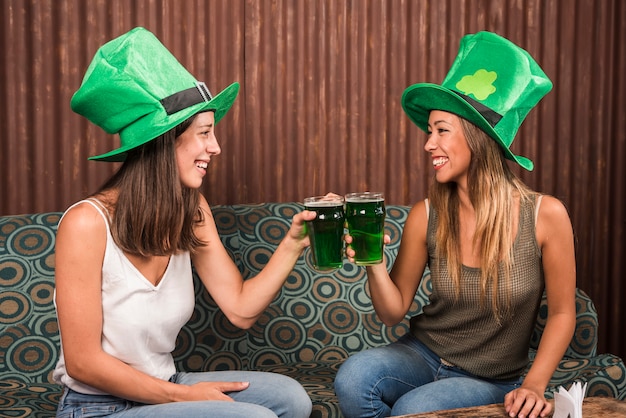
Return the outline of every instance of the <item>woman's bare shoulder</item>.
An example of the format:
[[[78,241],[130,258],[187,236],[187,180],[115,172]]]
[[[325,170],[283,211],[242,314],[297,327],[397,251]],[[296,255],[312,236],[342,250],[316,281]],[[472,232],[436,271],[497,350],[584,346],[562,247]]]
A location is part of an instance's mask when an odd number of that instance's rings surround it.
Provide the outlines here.
[[[549,195],[543,195],[538,210],[536,222],[536,229],[538,238],[540,243],[545,242],[552,237],[568,237],[573,233],[572,226],[569,214],[565,205],[561,200]]]
[[[105,229],[105,221],[101,212],[91,203],[87,201],[81,201],[66,211],[59,225],[59,232],[64,231],[90,232]]]
[[[420,200],[411,207],[410,211],[408,216],[407,223],[418,222],[422,222],[427,221],[429,214],[430,209],[428,205],[428,200]]]
[[[569,215],[566,207],[564,203],[560,200],[553,196],[549,195],[542,195],[538,212],[538,220],[546,220],[546,221],[562,219],[564,217],[569,219]]]
[[[404,226],[404,231],[403,235],[407,235],[414,239],[420,237],[422,242],[426,240],[426,232],[428,223],[429,209],[425,200],[421,200],[412,206]]]

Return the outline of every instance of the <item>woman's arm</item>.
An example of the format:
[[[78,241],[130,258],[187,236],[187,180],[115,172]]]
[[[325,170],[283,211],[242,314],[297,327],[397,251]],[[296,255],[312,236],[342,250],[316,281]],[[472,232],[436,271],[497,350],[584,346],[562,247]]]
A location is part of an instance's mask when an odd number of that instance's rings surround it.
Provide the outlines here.
[[[59,226],[56,240],[55,271],[56,302],[64,356],[67,373],[74,379],[102,391],[122,398],[150,404],[184,400],[232,400],[222,392],[245,389],[246,383],[230,383],[204,384],[189,386],[174,384],[142,373],[108,354],[102,350],[102,268],[106,243],[106,228],[103,218],[91,205],[83,203],[69,210]]]
[[[548,306],[548,317],[535,359],[520,389],[509,393],[505,399],[505,405],[511,416],[517,416],[520,412],[525,416],[535,417],[548,415],[553,407],[545,401],[544,393],[551,378],[571,341],[574,332],[576,319],[575,298],[576,277],[575,262],[575,252],[572,227],[570,219],[566,209],[560,201],[550,196],[544,196],[539,211],[536,228],[536,234],[541,250]]]
[[[421,201],[412,208],[405,223],[399,252],[392,269],[391,274],[387,272],[385,259],[380,264],[367,267],[368,283],[374,308],[381,321],[390,327],[403,320],[413,301],[428,259],[427,245],[426,241],[427,219],[425,202]],[[354,251],[349,247],[346,252],[350,260],[353,261]],[[352,239],[348,234],[345,241],[350,244]]]
[[[244,281],[239,271],[227,253],[220,240],[210,209],[206,200],[202,197],[200,207],[204,214],[204,221],[196,229],[197,236],[207,244],[192,255],[193,264],[205,286],[220,308],[231,322],[238,327],[245,329],[252,326],[275,297],[284,283],[304,249],[310,244],[304,226],[304,221],[315,219],[315,213],[306,210],[294,216],[290,229],[271,257],[267,265],[254,277]]]

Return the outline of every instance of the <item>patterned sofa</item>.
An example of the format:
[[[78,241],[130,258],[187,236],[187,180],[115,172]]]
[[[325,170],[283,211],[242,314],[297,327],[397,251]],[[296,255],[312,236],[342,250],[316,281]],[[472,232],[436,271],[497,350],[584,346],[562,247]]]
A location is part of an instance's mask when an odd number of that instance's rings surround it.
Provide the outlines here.
[[[363,269],[348,263],[332,274],[323,274],[311,269],[309,250],[301,257],[280,293],[255,326],[246,331],[235,328],[228,322],[196,280],[197,302],[194,315],[181,332],[174,355],[179,369],[194,370],[254,369],[282,373],[298,379],[309,392],[314,404],[313,417],[340,417],[333,386],[333,378],[342,361],[352,353],[392,341],[407,331],[406,322],[394,327],[386,327],[377,318],[371,306]],[[0,417],[36,417],[53,416],[61,388],[50,380],[59,352],[59,339],[53,304],[54,248],[56,227],[61,213],[43,213],[30,215],[0,217]],[[298,203],[268,203],[255,205],[216,206],[212,209],[224,244],[245,277],[255,274],[265,265],[273,250],[288,229],[292,215],[303,209]],[[551,383],[548,396],[560,385],[568,386],[574,380],[589,381],[588,396],[609,396],[626,400],[626,367],[617,356],[596,353],[597,333],[597,316],[592,301],[579,289],[577,295],[578,324],[576,334]],[[402,226],[408,212],[408,207],[389,205],[386,228],[393,242],[385,249],[391,264],[397,252]],[[430,280],[427,272],[410,312],[419,312],[428,299]],[[544,299],[529,355],[532,360],[545,322],[547,310]]]

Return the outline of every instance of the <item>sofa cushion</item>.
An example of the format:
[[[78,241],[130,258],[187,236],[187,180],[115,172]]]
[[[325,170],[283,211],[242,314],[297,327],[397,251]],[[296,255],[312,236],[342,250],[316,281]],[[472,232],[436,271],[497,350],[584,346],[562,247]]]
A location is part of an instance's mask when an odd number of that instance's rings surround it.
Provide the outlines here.
[[[342,417],[341,413],[336,395],[334,391],[334,378],[342,361],[320,361],[302,362],[290,364],[261,366],[257,367],[258,370],[277,373],[292,377],[301,383],[311,398],[313,405],[311,416],[313,418]]]
[[[61,394],[61,386],[50,383],[26,383],[13,380],[4,380],[4,377],[0,382],[0,416],[5,417],[24,417],[35,418],[54,417]]]
[[[276,298],[253,327],[245,332],[237,330],[231,325],[204,290],[197,276],[194,277],[198,297],[194,316],[182,331],[175,354],[180,367],[189,370],[215,370],[240,366],[245,369],[256,369],[267,366],[305,362],[328,362],[341,361],[356,352],[391,342],[408,331],[408,316],[419,311],[427,300],[420,294],[405,321],[394,327],[387,327],[379,321],[373,310],[366,281],[365,269],[346,262],[341,269],[328,273],[317,272],[312,266],[310,250],[307,249],[296,264]],[[221,239],[246,280],[259,273],[289,230],[292,217],[304,209],[300,203],[265,203],[267,204],[222,206],[213,208],[213,214]],[[386,231],[391,237],[391,242],[385,249],[390,267],[398,251],[403,223],[408,215],[409,207],[392,205],[387,207]],[[190,347],[195,347],[194,361],[189,360]],[[223,345],[221,336],[226,336],[227,346]],[[205,356],[201,362],[199,353]]]

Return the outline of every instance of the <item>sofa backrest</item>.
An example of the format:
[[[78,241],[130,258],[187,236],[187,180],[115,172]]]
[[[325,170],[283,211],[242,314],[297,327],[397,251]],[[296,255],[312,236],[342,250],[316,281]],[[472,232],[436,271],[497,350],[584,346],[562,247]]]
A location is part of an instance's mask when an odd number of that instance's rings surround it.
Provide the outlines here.
[[[12,379],[23,382],[36,383],[43,383],[52,381],[51,375],[58,358],[60,345],[57,322],[53,303],[54,283],[54,249],[57,226],[61,213],[43,213],[31,215],[0,217],[0,375],[4,379]]]
[[[396,339],[408,330],[408,318],[421,312],[432,290],[429,271],[425,272],[412,306],[404,321],[395,327],[387,327],[378,320],[371,304],[366,283],[365,269],[348,263],[334,273],[321,273],[313,269],[309,249],[296,265],[282,290],[254,327],[246,332],[234,328],[224,317],[206,292],[200,291],[196,313],[183,332],[185,341],[180,343],[181,352],[191,351],[194,335],[193,329],[201,329],[210,316],[212,329],[205,329],[203,338],[212,343],[227,344],[218,347],[213,345],[203,347],[206,356],[193,356],[195,364],[183,363],[186,369],[219,370],[237,368],[256,368],[260,366],[307,361],[330,361],[347,358],[350,354],[367,348],[385,344]],[[292,216],[303,209],[298,203],[268,203],[270,204],[222,206],[213,208],[214,217],[223,242],[245,277],[251,277],[260,271],[288,230]],[[596,354],[598,337],[597,313],[592,301],[582,290],[576,289],[577,322],[575,334],[565,354],[569,358],[590,358]],[[399,248],[403,225],[410,209],[406,206],[387,205],[386,231],[391,237],[391,243],[385,247],[388,268],[393,264]],[[541,338],[547,317],[547,298],[543,294],[536,325],[531,338],[529,355],[533,357]],[[212,337],[213,332],[227,339]]]
[[[407,320],[394,327],[386,327],[376,318],[369,298],[364,269],[348,263],[334,273],[318,273],[311,267],[310,250],[306,250],[287,280],[286,284],[255,326],[245,332],[232,326],[214,303],[195,275],[196,293],[196,307],[192,318],[180,333],[174,355],[179,367],[186,370],[248,369],[266,364],[343,359],[352,353],[368,347],[385,344],[405,333],[408,328]],[[49,382],[59,354],[60,341],[53,303],[54,281],[54,249],[57,225],[62,213],[53,212],[37,214],[0,217],[0,376],[34,384]],[[259,272],[288,229],[292,216],[303,208],[297,203],[268,203],[256,205],[215,206],[213,212],[223,243],[246,279]],[[577,331],[565,355],[571,358],[589,358],[597,353],[597,313],[587,294],[577,289]],[[385,249],[389,268],[397,254],[403,224],[409,211],[409,207],[389,205],[387,209],[386,231],[393,240]],[[431,289],[430,275],[426,272],[408,316],[418,313],[427,302]],[[547,305],[544,297],[531,343],[531,353],[537,347],[547,316]]]
[[[367,348],[385,344],[404,334],[408,328],[408,320],[394,327],[387,327],[379,321],[373,310],[366,283],[365,269],[346,262],[341,269],[330,273],[317,272],[312,266],[310,250],[306,249],[289,276],[284,286],[267,310],[250,330],[243,332],[234,328],[217,308],[205,291],[199,292],[195,315],[183,330],[175,357],[184,359],[178,364],[188,370],[218,370],[234,368],[255,368],[266,365],[313,361],[335,361]],[[246,280],[260,271],[289,229],[293,215],[303,210],[303,206],[297,203],[267,203],[255,205],[218,206],[213,208],[213,215],[222,240]],[[392,241],[385,249],[389,268],[395,259],[400,241],[402,228],[410,207],[390,205],[387,209],[386,230]],[[425,294],[418,294],[410,314],[418,313],[427,301]],[[191,356],[196,360],[191,365],[185,353],[192,351],[195,344],[206,356]],[[198,329],[205,329],[204,341],[198,341]],[[215,346],[224,342],[219,336],[228,336],[227,346]],[[211,329],[205,326],[209,320]]]

